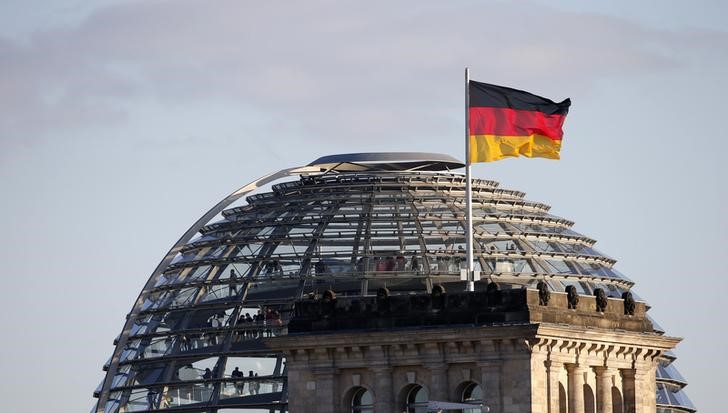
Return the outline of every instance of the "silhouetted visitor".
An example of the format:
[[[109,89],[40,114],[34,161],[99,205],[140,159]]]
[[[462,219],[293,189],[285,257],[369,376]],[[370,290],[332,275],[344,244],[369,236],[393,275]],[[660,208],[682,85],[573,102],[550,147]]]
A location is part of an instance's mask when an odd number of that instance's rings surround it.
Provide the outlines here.
[[[411,263],[411,271],[416,272],[420,271],[419,270],[419,262],[417,256],[412,256]]]
[[[182,351],[186,351],[190,349],[190,341],[189,337],[185,334],[183,334],[182,336],[181,334],[181,339],[180,350]]]
[[[404,271],[406,263],[406,260],[404,256],[400,255],[396,257],[396,270],[399,271]]]
[[[389,256],[391,257],[385,257],[385,265],[384,270],[387,271],[394,271],[396,267],[396,263],[394,257]]]
[[[326,272],[326,264],[322,261],[318,261],[315,265],[315,271],[317,275],[320,274],[322,274]]]
[[[366,266],[366,262],[365,257],[359,257],[356,264],[356,268],[358,272],[364,272],[367,270]]]
[[[240,371],[238,367],[235,367],[234,371],[230,374],[233,379],[243,379],[244,377],[244,373]],[[242,394],[244,389],[244,381],[240,380],[239,381],[235,381],[235,384],[236,390],[238,394]]]
[[[260,383],[256,380],[252,381],[250,386],[251,390],[251,394],[256,394],[256,396],[259,392],[260,387]],[[258,375],[256,372],[253,377],[257,379]]]
[[[237,277],[234,269],[231,269],[228,281],[229,283],[229,296],[237,295],[238,294],[237,285],[238,279]]]
[[[211,370],[208,368],[206,368],[202,376],[203,379],[206,380],[210,380],[213,378],[213,374]],[[211,387],[212,385],[212,383],[206,383],[205,386],[207,387]]]
[[[282,275],[283,273],[282,267],[279,261],[277,260],[273,260],[275,261],[270,262],[266,265],[267,267],[267,273],[271,275]],[[317,267],[317,272],[319,272],[318,268]]]
[[[147,395],[148,409],[151,410],[156,408],[156,398],[157,394],[154,390],[153,388],[150,388],[147,393]]]

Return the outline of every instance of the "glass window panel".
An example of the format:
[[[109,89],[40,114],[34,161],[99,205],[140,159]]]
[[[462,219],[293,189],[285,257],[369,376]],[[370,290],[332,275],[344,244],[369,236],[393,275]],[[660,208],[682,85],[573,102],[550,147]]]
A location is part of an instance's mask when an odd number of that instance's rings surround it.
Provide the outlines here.
[[[351,412],[356,413],[373,413],[374,403],[374,399],[372,393],[367,388],[363,388],[356,389],[351,402]]]
[[[482,404],[482,388],[475,383],[471,383],[467,385],[462,395],[462,401],[466,403],[478,404]],[[481,407],[469,409],[463,409],[461,413],[481,413]]]
[[[504,233],[506,230],[502,224],[500,223],[482,223],[477,226],[489,234],[493,234]]]
[[[131,366],[127,365],[120,367],[117,373],[112,380],[111,388],[115,388],[127,385],[130,381],[130,374]],[[102,383],[103,385],[103,380]]]
[[[152,310],[158,306],[162,302],[166,299],[167,292],[156,292],[158,293],[153,293],[146,296],[142,305],[142,311]]]
[[[169,304],[170,307],[175,307],[186,306],[192,303],[192,302],[196,296],[198,289],[197,287],[192,287],[179,290],[172,293],[172,298]],[[163,305],[160,305],[159,308],[163,308]]]
[[[236,295],[236,288],[231,288],[230,284],[221,284],[208,286],[204,294],[202,299],[200,301],[204,303],[209,302],[220,300],[226,300],[231,297]]]
[[[120,403],[120,399],[122,395],[122,392],[113,392],[109,395],[109,399],[104,407],[104,413],[116,413],[119,411]]]
[[[123,362],[131,359],[135,357],[139,350],[141,344],[141,340],[133,340],[129,342],[128,341],[120,356],[120,361]]]
[[[155,363],[150,365],[138,365],[130,369],[130,376],[126,385],[144,385],[156,383],[163,379],[163,375],[166,365],[164,364],[159,364]]]
[[[154,400],[155,408],[162,409],[172,408],[182,406],[193,404],[206,403],[212,398],[215,387],[212,383],[196,383],[192,384],[170,386],[163,392],[157,390],[157,394]],[[152,401],[150,398],[146,399],[148,407]]]
[[[238,397],[263,394],[280,392],[283,387],[283,383],[281,379],[266,377],[255,376],[251,378],[247,376],[238,380],[229,380],[223,383],[221,387],[220,399],[226,399]]]
[[[208,274],[209,274],[213,267],[209,265],[203,265],[190,270],[189,271],[184,278],[184,282],[188,282],[202,280],[206,279]]]
[[[584,294],[588,295],[590,294],[586,288],[585,290],[584,284],[579,282],[567,280],[564,280],[560,281],[563,286],[563,291],[565,291],[566,287],[569,286],[574,286],[579,294]]]
[[[429,397],[427,390],[417,384],[415,387],[410,390],[407,396],[406,400],[407,404],[406,407],[408,413],[426,413],[428,409],[427,408],[427,404]]]
[[[664,378],[681,382],[685,383],[686,381],[676,368],[671,364],[666,365],[660,364],[658,367],[658,378]]]
[[[692,402],[687,396],[683,390],[677,390],[674,394],[674,399],[676,404],[680,406],[686,407],[690,409],[695,409],[695,407]]]
[[[213,375],[219,359],[218,357],[212,357],[187,363],[179,363],[183,364],[177,368],[176,375],[176,380],[185,381],[202,380],[207,370]]]
[[[576,270],[571,268],[567,262],[560,260],[548,259],[543,261],[549,265],[549,271],[558,274],[579,274]]]
[[[159,337],[148,339],[143,339],[141,346],[142,350],[139,354],[138,358],[146,358],[144,359],[159,357],[171,353],[174,342],[174,337],[166,336],[168,337]]]

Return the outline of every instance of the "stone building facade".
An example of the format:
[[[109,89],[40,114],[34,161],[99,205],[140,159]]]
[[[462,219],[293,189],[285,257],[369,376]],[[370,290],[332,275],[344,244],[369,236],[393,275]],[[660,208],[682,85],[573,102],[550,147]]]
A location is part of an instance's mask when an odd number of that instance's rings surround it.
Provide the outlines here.
[[[430,402],[463,402],[465,390],[477,385],[482,395],[478,402],[494,413],[589,413],[647,413],[656,411],[655,371],[660,354],[676,346],[680,339],[655,334],[645,316],[645,304],[637,302],[633,314],[625,314],[624,300],[609,298],[604,309],[597,308],[595,296],[582,296],[575,308],[569,310],[566,293],[551,293],[548,304],[539,303],[539,291],[530,289],[499,292],[499,304],[462,306],[462,297],[454,304],[434,308],[433,302],[395,314],[378,310],[379,302],[367,303],[368,311],[350,311],[351,301],[322,304],[292,320],[290,335],[269,340],[267,344],[284,352],[287,358],[289,405],[290,413],[311,411],[312,405],[321,413],[364,411],[389,413],[430,411],[425,403],[412,403],[412,390],[423,390]],[[355,397],[367,390],[372,400],[371,406],[357,407]],[[473,324],[446,325],[439,322],[462,318],[464,313],[472,318]],[[460,309],[459,317],[448,317],[449,307]],[[491,322],[478,323],[484,317]]]

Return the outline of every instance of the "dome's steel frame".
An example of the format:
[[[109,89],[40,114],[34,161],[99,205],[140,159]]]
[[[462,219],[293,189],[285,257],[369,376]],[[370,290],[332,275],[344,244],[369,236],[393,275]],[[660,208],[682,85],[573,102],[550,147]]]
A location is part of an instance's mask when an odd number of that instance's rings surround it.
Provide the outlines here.
[[[257,337],[266,334],[285,333],[285,325],[241,328],[234,323],[246,308],[268,305],[284,311],[290,311],[291,296],[298,298],[321,287],[334,285],[364,296],[383,282],[403,282],[403,290],[407,290],[409,281],[422,282],[428,292],[435,283],[458,283],[463,251],[454,248],[455,244],[464,244],[466,226],[461,193],[465,178],[457,174],[435,172],[461,168],[463,163],[446,155],[415,153],[401,154],[352,154],[323,157],[305,166],[284,169],[257,179],[227,196],[194,223],[171,248],[152,274],[139,295],[115,344],[116,348],[105,368],[108,373],[95,394],[99,399],[94,412],[163,410],[158,401],[145,409],[143,393],[136,407],[117,410],[130,400],[132,392],[158,387],[168,389],[182,386],[209,389],[210,397],[206,402],[174,407],[175,411],[213,411],[228,408],[258,408],[271,411],[284,411],[286,407],[285,367],[282,359],[258,344]],[[617,273],[604,273],[616,262],[591,249],[595,241],[569,230],[573,222],[547,214],[549,206],[524,200],[522,192],[499,189],[493,181],[474,180],[475,256],[481,269],[489,269],[487,276],[507,284],[531,285],[541,278],[579,285],[583,288],[605,287],[618,294],[631,288],[634,283]],[[238,381],[224,376],[226,358],[235,355],[276,357],[273,373],[264,379],[273,383],[273,391],[237,399],[221,400],[222,390],[235,387]],[[118,384],[116,376],[122,366],[152,365],[159,360],[180,363],[191,356],[219,357],[214,376],[180,382],[172,368],[167,368],[164,378],[152,384]],[[270,224],[263,219],[236,222],[257,208],[279,209],[277,194],[286,192],[293,200],[296,196],[310,203],[297,211],[316,212],[311,218],[299,215],[297,223],[304,223],[313,229],[310,234],[291,234],[292,223],[277,220],[268,234],[238,239],[206,237],[218,230],[264,228]],[[209,312],[222,311],[228,321],[212,327],[133,333],[137,322],[145,317],[161,326],[164,317],[175,311],[171,306],[158,309],[149,304],[151,296],[164,297],[172,288],[167,302],[177,300],[187,288],[190,302],[181,302],[180,312],[192,308]],[[165,354],[160,358],[143,359],[144,348],[131,363],[122,358],[131,351],[130,339],[137,343],[168,340],[178,354],[189,333],[211,336],[216,345],[190,355]],[[375,218],[376,192],[388,188],[400,188],[415,212],[409,215],[394,204],[396,229],[379,233],[372,223],[388,221],[386,215]],[[165,273],[189,270],[208,265],[211,276],[184,284],[159,284]],[[259,188],[283,178],[297,175],[302,179],[275,185],[274,192],[247,197],[250,205],[226,210],[230,205]],[[228,280],[220,275],[228,264],[248,265],[234,297]],[[370,187],[371,198],[361,204],[369,210],[341,214],[349,194],[365,194]],[[258,241],[261,246],[249,256],[207,256],[213,249],[229,250]],[[289,298],[250,300],[269,287],[289,288]],[[675,379],[666,374],[657,381],[677,395],[685,384],[683,378]],[[540,263],[526,276],[501,263],[517,262]],[[657,404],[665,411],[694,411],[686,397],[687,402]],[[205,304],[204,296],[217,288],[217,292],[230,288],[228,298]],[[518,228],[518,233],[491,231],[486,226],[504,222]],[[284,274],[280,263],[293,258],[300,261],[294,274]],[[275,249],[287,241],[294,250],[293,254],[272,256]],[[377,242],[384,246],[381,263],[377,254],[357,254],[359,248],[371,252]],[[416,211],[415,204],[424,205],[440,198],[443,204],[430,210]],[[324,233],[331,222],[349,228],[334,235]],[[427,240],[442,238],[445,249],[432,249]],[[350,265],[334,270],[315,267],[335,266],[343,260],[350,260]],[[396,250],[410,262],[384,256]],[[180,257],[195,251],[194,266]],[[354,253],[335,251],[337,245],[353,247]],[[407,240],[417,237],[417,248],[407,249]],[[293,245],[307,243],[306,252],[298,253]],[[414,228],[403,228],[403,217],[409,217]],[[334,250],[321,255],[321,244],[330,245]],[[209,223],[221,213],[225,218],[222,223]],[[551,262],[561,262],[566,268],[559,271]],[[111,393],[122,394],[121,399],[112,401]],[[385,258],[391,267],[381,272]],[[603,272],[584,272],[590,266]],[[248,333],[255,334],[256,340],[248,340]],[[422,261],[415,266],[413,255]],[[672,361],[666,357],[664,365],[669,366]],[[245,379],[252,383],[263,379]],[[497,217],[489,211],[500,211]]]

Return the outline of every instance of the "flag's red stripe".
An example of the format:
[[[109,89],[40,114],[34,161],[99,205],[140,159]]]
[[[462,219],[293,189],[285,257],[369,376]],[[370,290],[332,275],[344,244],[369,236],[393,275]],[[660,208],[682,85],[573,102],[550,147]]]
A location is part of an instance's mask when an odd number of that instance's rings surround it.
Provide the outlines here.
[[[566,115],[549,115],[536,111],[519,110],[507,108],[479,107],[471,107],[469,111],[470,119],[470,135],[485,135],[518,136],[541,135],[548,137],[554,140],[561,140],[563,133],[562,128]]]

